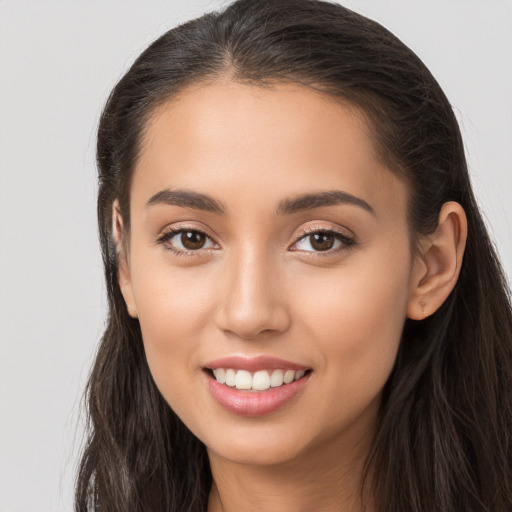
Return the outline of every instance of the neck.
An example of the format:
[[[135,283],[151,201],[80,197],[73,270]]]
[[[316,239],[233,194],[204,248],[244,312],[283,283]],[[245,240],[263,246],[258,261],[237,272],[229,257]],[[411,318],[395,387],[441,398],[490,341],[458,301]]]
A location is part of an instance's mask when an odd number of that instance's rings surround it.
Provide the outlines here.
[[[333,443],[332,439],[322,445],[304,451],[291,460],[277,464],[257,466],[230,461],[210,451],[209,454],[213,480],[209,501],[208,512],[295,512],[308,512],[312,510],[316,512],[371,512],[369,495],[362,492],[362,481],[365,461],[369,450],[369,440],[351,436]]]

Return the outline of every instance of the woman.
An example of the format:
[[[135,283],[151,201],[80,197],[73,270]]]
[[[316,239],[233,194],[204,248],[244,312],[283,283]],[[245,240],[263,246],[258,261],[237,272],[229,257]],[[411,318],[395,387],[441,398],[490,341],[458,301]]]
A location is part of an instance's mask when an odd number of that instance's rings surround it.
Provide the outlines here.
[[[98,211],[109,298],[110,317],[89,382],[87,398],[92,429],[79,471],[77,510],[267,511],[500,511],[512,509],[510,429],[511,425],[512,317],[504,279],[471,191],[460,133],[448,100],[421,61],[385,28],[338,5],[309,0],[239,0],[218,14],[209,14],[166,33],[139,57],[115,88],[102,115],[98,136],[99,193]]]

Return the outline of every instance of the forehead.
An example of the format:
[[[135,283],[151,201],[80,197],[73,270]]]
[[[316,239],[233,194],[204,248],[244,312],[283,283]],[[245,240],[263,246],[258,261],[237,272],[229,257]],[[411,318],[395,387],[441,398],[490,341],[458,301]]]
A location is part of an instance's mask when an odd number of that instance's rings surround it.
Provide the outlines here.
[[[265,194],[261,202],[277,200],[279,194],[289,196],[310,191],[343,188],[348,192],[362,196],[378,208],[388,201],[404,207],[396,197],[405,196],[403,183],[381,162],[373,144],[367,119],[357,107],[347,102],[335,100],[323,93],[295,84],[278,84],[269,88],[230,82],[222,82],[187,89],[170,101],[157,108],[147,125],[140,155],[135,170],[132,191],[132,201],[142,202],[160,190],[168,188],[192,189],[204,193],[218,192],[233,200],[250,191]]]

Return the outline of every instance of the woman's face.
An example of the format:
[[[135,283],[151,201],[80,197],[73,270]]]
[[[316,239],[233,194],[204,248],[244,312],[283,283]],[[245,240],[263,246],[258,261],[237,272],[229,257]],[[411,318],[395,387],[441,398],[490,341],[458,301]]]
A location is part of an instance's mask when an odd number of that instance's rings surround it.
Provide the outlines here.
[[[273,89],[227,82],[185,90],[177,99],[159,108],[148,124],[131,191],[131,221],[128,267],[121,271],[120,282],[126,300],[139,317],[148,362],[155,381],[164,398],[194,434],[206,444],[211,454],[242,463],[273,464],[312,455],[323,446],[337,447],[363,445],[373,436],[380,394],[395,361],[414,274],[406,215],[406,190],[404,184],[377,158],[363,115],[354,107],[335,102],[322,94],[297,85],[277,85]]]

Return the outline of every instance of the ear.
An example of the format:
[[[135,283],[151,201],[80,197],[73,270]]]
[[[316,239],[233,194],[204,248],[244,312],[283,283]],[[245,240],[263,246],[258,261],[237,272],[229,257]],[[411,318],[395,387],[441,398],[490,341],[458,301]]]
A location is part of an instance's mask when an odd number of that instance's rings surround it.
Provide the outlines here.
[[[434,233],[426,237],[420,243],[420,254],[415,261],[412,274],[411,288],[407,310],[407,317],[416,320],[421,320],[434,313],[445,301],[453,289],[459,276],[467,237],[467,219],[463,209],[457,202],[447,202],[442,207],[439,215],[438,226]]]
[[[115,250],[117,255],[118,273],[118,281],[122,294],[124,298],[129,315],[133,318],[138,318],[138,314],[133,292],[130,267],[123,237],[123,222],[120,211],[119,203],[117,199],[113,202],[112,209],[112,234]]]

